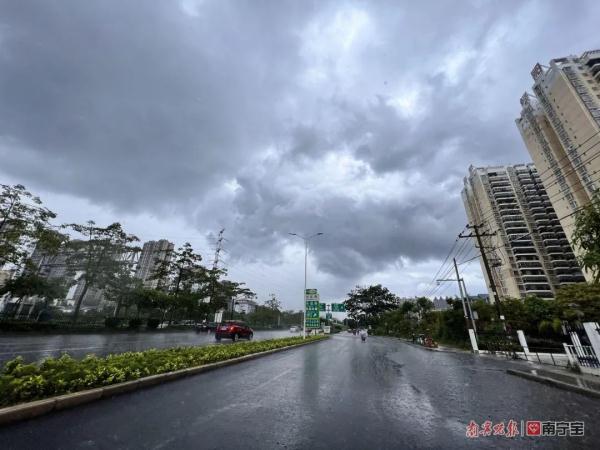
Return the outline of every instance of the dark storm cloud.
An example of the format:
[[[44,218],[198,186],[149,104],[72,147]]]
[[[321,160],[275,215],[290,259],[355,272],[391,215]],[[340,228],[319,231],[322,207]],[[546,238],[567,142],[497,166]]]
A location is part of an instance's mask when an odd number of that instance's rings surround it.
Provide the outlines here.
[[[50,189],[74,193],[101,202],[144,208],[174,201],[185,203],[244,164],[250,150],[267,142],[272,124],[267,120],[278,113],[276,104],[295,56],[287,50],[296,44],[286,12],[271,4],[269,15],[274,21],[263,28],[264,16],[250,4],[218,5],[205,4],[202,17],[189,18],[179,9],[176,2],[68,2],[26,2],[3,3],[0,19],[0,134],[13,140],[15,149],[5,159],[4,170],[23,179],[34,178]]]
[[[597,6],[590,0],[572,8],[568,2],[476,2],[371,2],[189,1],[184,3],[152,1],[22,1],[0,2],[0,172],[46,191],[70,194],[123,211],[156,212],[176,210],[203,232],[224,224],[232,238],[232,257],[278,263],[287,231],[328,233],[315,250],[320,268],[343,278],[360,277],[404,260],[421,261],[443,257],[465,220],[459,195],[462,177],[470,164],[516,163],[529,159],[513,124],[521,93],[531,85],[529,72],[534,63],[596,47]],[[329,154],[345,155],[357,163],[349,173],[325,162]],[[311,167],[321,171],[324,183],[310,184]],[[362,195],[355,190],[369,190],[374,183],[378,192]],[[326,180],[340,180],[336,186],[327,185]]]

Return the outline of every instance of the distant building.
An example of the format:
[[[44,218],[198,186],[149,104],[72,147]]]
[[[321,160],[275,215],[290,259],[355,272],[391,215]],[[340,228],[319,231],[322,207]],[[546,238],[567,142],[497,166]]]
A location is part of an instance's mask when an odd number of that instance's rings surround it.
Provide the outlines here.
[[[82,276],[84,272],[83,262],[80,267],[68,267],[69,257],[72,256],[72,250],[66,249],[62,249],[58,253],[51,255],[45,253],[36,246],[30,258],[37,273],[43,277],[52,278],[66,278],[73,282],[65,298],[58,302],[58,305],[64,308],[69,308],[74,306],[76,300],[84,289],[85,282]],[[81,305],[82,309],[102,309],[107,303],[104,297],[103,290],[91,286],[87,291],[82,301]],[[118,255],[116,255],[115,259],[126,261],[132,260],[133,254],[130,252]]]
[[[477,294],[475,295],[470,295],[468,296],[470,301],[472,302],[479,301],[483,301],[487,303],[489,303],[489,298],[488,294]]]
[[[143,281],[145,287],[150,288],[156,288],[161,280],[152,278],[156,269],[161,262],[169,261],[174,248],[174,244],[164,239],[156,241],[149,241],[144,243],[137,265],[135,273],[135,276]]]
[[[450,307],[448,303],[448,300],[455,300],[454,298],[444,297],[445,298],[440,297],[436,297],[432,300],[433,304],[433,309],[436,310],[442,311],[448,309]]]
[[[533,164],[490,167],[469,167],[469,176],[464,179],[463,199],[470,224],[483,225],[483,230],[488,231],[482,241],[490,266],[490,270],[500,297],[522,298],[528,295],[536,295],[543,298],[553,298],[556,288],[564,284],[585,281],[560,223]],[[487,272],[483,270],[486,283],[491,290]]]
[[[243,297],[236,300],[234,308],[237,313],[251,314],[251,313],[255,312],[258,304],[253,300],[249,297]]]
[[[580,56],[568,56],[551,60],[548,67],[536,63],[531,73],[534,80],[533,95],[526,93],[521,97],[521,113],[516,123],[528,150],[541,175],[541,182],[547,191],[550,201],[571,244],[575,218],[574,212],[590,202],[591,197],[600,185],[600,159],[598,155],[600,140],[600,50],[586,51]],[[584,274],[589,279],[591,274]]]

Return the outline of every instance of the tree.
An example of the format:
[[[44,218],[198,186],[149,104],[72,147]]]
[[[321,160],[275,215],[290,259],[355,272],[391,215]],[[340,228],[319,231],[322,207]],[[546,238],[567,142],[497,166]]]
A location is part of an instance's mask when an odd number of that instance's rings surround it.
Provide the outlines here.
[[[133,276],[130,265],[124,265],[119,267],[114,277],[108,280],[106,284],[105,295],[108,300],[115,302],[114,317],[118,317],[121,309],[124,305],[126,311],[125,312],[126,316],[130,307],[136,304],[136,291],[142,288],[142,280]],[[138,317],[139,315],[139,307],[138,309]]]
[[[35,250],[40,256],[39,261],[34,262],[31,257],[27,258],[25,262],[26,271],[39,274],[42,267],[46,264],[52,264],[61,252],[61,251],[65,249],[70,237],[66,234],[50,228],[43,228],[37,235],[37,240],[35,244]]]
[[[276,311],[279,311],[281,307],[281,303],[276,297],[274,294],[271,294],[269,299],[264,302],[264,306]]]
[[[10,263],[20,266],[28,254],[27,247],[34,242],[38,235],[49,226],[49,220],[56,217],[55,213],[42,206],[42,201],[25,189],[24,185],[17,185],[11,186],[2,184],[0,195],[0,267],[6,263]]]
[[[374,286],[364,287],[358,286],[349,293],[347,298],[344,303],[349,317],[360,323],[369,324],[376,320],[382,313],[398,308],[399,304],[397,297],[386,288],[379,284]]]
[[[48,304],[48,300],[52,300],[65,297],[69,286],[61,279],[52,279],[41,276],[35,273],[23,273],[18,277],[7,281],[0,289],[0,296],[9,293],[13,297],[22,299],[29,296],[36,296],[45,299],[45,307],[47,308]]]
[[[82,302],[88,290],[92,287],[102,289],[115,282],[115,280],[130,263],[127,258],[130,253],[140,250],[131,244],[139,240],[136,236],[125,233],[120,223],[114,223],[106,227],[97,227],[92,220],[84,224],[69,224],[64,226],[82,235],[83,239],[72,240],[68,242],[67,247],[68,254],[66,262],[70,274],[74,275],[78,272],[83,273],[78,281],[83,282],[83,288],[75,301],[75,308],[72,320],[76,323]]]
[[[581,254],[578,259],[582,267],[587,270],[592,274],[593,283],[600,283],[600,191],[596,191],[593,196],[590,203],[582,208],[575,217],[575,228],[572,236],[575,246],[579,248]]]
[[[187,312],[188,317],[193,316],[198,307],[201,300],[209,295],[209,290],[211,278],[208,269],[201,264],[202,258],[200,254],[196,253],[190,243],[185,243],[182,247],[171,251],[164,259],[159,261],[151,278],[159,281],[158,289],[168,294],[165,298],[161,298],[161,302],[167,302],[163,311],[163,320],[168,312],[170,323],[176,311],[181,309]]]
[[[577,283],[561,287],[557,290],[554,305],[556,309],[555,316],[561,320],[585,322],[585,321],[600,322],[600,284]]]

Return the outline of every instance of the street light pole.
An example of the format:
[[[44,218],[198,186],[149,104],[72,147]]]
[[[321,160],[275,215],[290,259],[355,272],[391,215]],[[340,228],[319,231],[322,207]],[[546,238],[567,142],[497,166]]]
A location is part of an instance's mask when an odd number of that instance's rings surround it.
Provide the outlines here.
[[[307,237],[300,235],[296,233],[289,233],[287,234],[301,238],[305,244],[305,254],[304,289],[302,298],[303,304],[303,318],[302,331],[303,339],[307,338],[306,337],[306,303],[305,298],[307,287],[307,268],[308,250],[308,246],[310,239],[319,236],[323,235],[325,233],[319,232]]]

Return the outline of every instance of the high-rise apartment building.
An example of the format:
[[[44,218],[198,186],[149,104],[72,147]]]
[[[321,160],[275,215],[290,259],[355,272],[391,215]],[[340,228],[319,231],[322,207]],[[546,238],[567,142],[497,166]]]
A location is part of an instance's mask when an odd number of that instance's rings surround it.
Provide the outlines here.
[[[534,165],[524,165],[489,167],[469,167],[469,176],[464,179],[463,199],[470,224],[481,226],[483,246],[489,261],[492,276],[497,287],[500,298],[522,298],[528,295],[536,295],[543,298],[553,298],[556,288],[563,284],[583,281],[584,279],[571,248]],[[483,270],[488,290],[491,282]],[[494,298],[490,290],[490,298]]]
[[[159,283],[159,279],[152,279],[155,270],[158,264],[162,261],[168,261],[171,257],[172,252],[174,248],[174,244],[164,239],[156,241],[149,241],[144,243],[136,269],[135,276],[143,281],[145,286],[149,288],[156,288]]]
[[[589,203],[591,196],[600,184],[600,50],[584,52],[580,57],[575,56],[553,59],[548,67],[537,63],[531,73],[534,80],[533,95],[525,93],[521,98],[521,114],[516,123],[534,162],[539,171],[541,180],[569,240],[573,232],[576,210]]]

